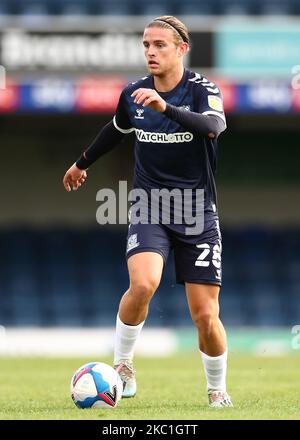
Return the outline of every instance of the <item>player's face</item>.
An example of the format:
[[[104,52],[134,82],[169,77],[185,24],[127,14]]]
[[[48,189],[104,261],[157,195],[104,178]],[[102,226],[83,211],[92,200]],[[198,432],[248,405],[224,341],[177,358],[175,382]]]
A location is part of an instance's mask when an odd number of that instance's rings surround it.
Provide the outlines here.
[[[182,66],[182,59],[185,51],[184,44],[178,46],[175,43],[173,30],[164,28],[154,27],[152,28],[146,28],[144,32],[143,42],[145,55],[147,62],[148,72],[155,76],[164,76]]]

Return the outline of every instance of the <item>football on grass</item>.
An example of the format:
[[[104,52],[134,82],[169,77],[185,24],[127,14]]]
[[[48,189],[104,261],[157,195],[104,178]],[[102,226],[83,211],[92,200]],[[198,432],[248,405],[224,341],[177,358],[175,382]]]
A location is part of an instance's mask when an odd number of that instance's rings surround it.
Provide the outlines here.
[[[112,367],[104,363],[98,362],[92,362],[82,366],[76,371],[71,380],[71,396],[76,406],[83,409],[86,408],[112,408],[116,407],[122,396],[123,385],[119,375]]]

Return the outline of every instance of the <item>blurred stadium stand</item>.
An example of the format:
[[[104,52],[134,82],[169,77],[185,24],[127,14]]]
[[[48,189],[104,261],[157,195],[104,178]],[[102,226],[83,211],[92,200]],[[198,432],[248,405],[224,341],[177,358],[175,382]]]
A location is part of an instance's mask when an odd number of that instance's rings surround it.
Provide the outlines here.
[[[0,14],[11,15],[87,15],[158,15],[163,14],[174,15],[178,14],[183,15],[193,15],[197,14],[206,15],[242,15],[246,14],[251,15],[281,15],[286,14],[291,15],[300,14],[300,9],[299,2],[296,0],[202,0],[185,0],[184,2],[177,0],[154,0],[150,3],[142,2],[139,0],[70,0],[0,0]]]
[[[44,326],[107,326],[112,325],[119,301],[128,283],[128,276],[124,257],[125,241],[124,232],[117,231],[105,227],[89,230],[74,230],[67,228],[56,228],[38,231],[30,228],[1,230],[0,235],[1,254],[6,256],[1,260],[0,323],[6,326],[39,325]],[[297,321],[299,316],[299,302],[297,297],[300,285],[299,258],[300,239],[298,230],[282,231],[253,227],[236,230],[223,230],[223,240],[224,278],[221,296],[222,318],[228,326],[284,326]],[[181,327],[191,325],[184,290],[176,284],[171,256],[158,291],[152,302],[148,321],[148,325]]]

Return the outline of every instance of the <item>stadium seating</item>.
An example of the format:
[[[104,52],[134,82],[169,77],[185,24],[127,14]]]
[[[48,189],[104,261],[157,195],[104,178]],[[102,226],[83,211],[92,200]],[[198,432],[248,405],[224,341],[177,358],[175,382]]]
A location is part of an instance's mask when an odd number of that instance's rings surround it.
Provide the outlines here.
[[[219,4],[219,13],[223,14],[224,15],[243,15],[259,13],[259,9],[256,8],[256,5],[255,0],[222,0]]]
[[[264,0],[260,5],[260,13],[264,15],[276,15],[280,16],[284,15],[288,15],[292,13],[292,6],[293,6],[292,2],[285,2],[281,0]]]
[[[163,15],[175,15],[177,11],[176,5],[177,7],[176,1],[168,0],[154,0],[150,2],[141,2],[138,0],[134,0],[132,3],[134,9],[134,13],[136,13],[140,15],[144,15],[148,16],[155,17]]]
[[[4,1],[0,1],[0,16],[9,14],[13,12],[12,9],[11,7],[10,9],[10,2],[7,0],[2,0]]]
[[[176,10],[176,14],[181,15],[213,15],[218,13],[218,11],[217,7],[216,0],[208,1],[210,0],[204,0],[200,2],[196,0],[188,0],[190,1],[182,2],[178,2],[178,4]]]
[[[59,2],[55,5],[52,5],[52,11],[51,10],[51,5],[50,5],[49,10],[50,12],[57,13],[56,12],[62,15],[67,16],[76,16],[88,15],[92,14],[92,6],[91,2],[84,2],[81,0],[64,0],[63,2]],[[56,10],[55,8],[56,5]]]
[[[0,16],[4,14],[10,14],[31,16],[52,15],[60,14],[68,16],[77,15],[149,15],[153,16],[162,14],[181,15],[241,15],[245,14],[266,15],[300,14],[300,6],[298,0],[212,0],[187,0],[183,2],[178,0],[154,0],[151,2],[142,2],[139,0],[37,0],[0,0]]]
[[[128,275],[124,256],[125,246],[125,232],[102,227],[89,230],[71,230],[63,228],[57,228],[49,230],[13,229],[0,232],[1,263],[0,280],[0,325],[11,326],[37,325],[42,326],[109,326],[113,325],[120,298],[128,285]],[[227,326],[279,326],[290,325],[299,321],[300,261],[299,251],[300,245],[300,233],[299,229],[289,230],[267,230],[256,228],[235,231],[224,229],[223,234],[223,285],[220,298],[222,319]],[[176,284],[172,253],[158,290],[151,304],[148,325],[182,327],[192,325],[183,288]]]

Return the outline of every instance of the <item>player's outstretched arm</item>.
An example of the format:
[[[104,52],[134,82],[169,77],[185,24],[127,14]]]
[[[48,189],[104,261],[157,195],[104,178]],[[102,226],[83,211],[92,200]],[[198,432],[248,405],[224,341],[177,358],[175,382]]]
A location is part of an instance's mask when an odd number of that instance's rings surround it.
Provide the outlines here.
[[[112,149],[122,140],[125,135],[116,129],[112,121],[111,120],[100,132],[92,143],[83,153],[78,159],[68,170],[63,179],[64,188],[70,193],[71,189],[76,190],[84,183],[87,177],[87,173],[86,170],[100,157]]]
[[[124,138],[125,134],[116,129],[112,120],[109,123],[105,125],[89,147],[87,148],[76,162],[77,167],[80,169],[86,169],[90,167],[95,161],[106,153],[113,149]]]

